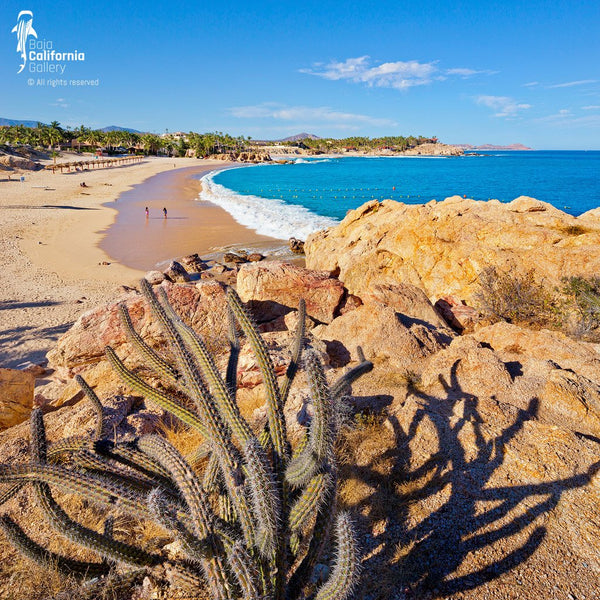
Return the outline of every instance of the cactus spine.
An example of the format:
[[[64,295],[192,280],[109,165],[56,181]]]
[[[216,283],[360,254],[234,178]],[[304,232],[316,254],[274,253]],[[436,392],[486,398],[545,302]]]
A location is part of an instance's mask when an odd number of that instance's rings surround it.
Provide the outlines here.
[[[112,347],[106,349],[107,357],[124,382],[201,434],[205,440],[187,459],[162,437],[152,434],[128,443],[107,438],[101,401],[80,376],[78,381],[97,413],[97,424],[92,440],[77,436],[47,445],[41,411],[31,413],[31,463],[19,465],[0,465],[0,484],[8,484],[0,494],[0,505],[12,497],[23,485],[31,484],[46,519],[60,534],[98,554],[103,560],[97,563],[78,562],[52,553],[35,543],[9,516],[0,517],[0,528],[14,545],[31,558],[45,564],[54,564],[63,571],[93,578],[106,573],[116,564],[126,578],[128,569],[151,571],[159,567],[172,585],[185,588],[192,594],[205,585],[215,600],[245,599],[280,600],[311,598],[319,600],[348,599],[358,579],[359,554],[350,516],[336,511],[337,472],[334,445],[339,426],[338,408],[353,381],[373,367],[359,352],[360,363],[330,387],[317,354],[307,350],[304,361],[315,413],[293,455],[288,438],[283,409],[303,357],[305,329],[305,305],[301,302],[288,368],[280,386],[266,345],[236,292],[227,291],[230,354],[225,374],[221,374],[204,340],[175,314],[162,290],[157,297],[144,279],[140,286],[156,320],[161,324],[176,362],[174,366],[140,338],[124,305],[119,308],[128,339],[167,386],[175,386],[191,400],[185,406],[177,395],[152,387],[124,364]],[[238,325],[254,352],[266,389],[267,426],[256,432],[242,416],[236,401],[237,364],[241,348]],[[185,558],[170,559],[114,538],[111,515],[117,513],[154,521],[179,541]],[[54,489],[80,494],[108,512],[103,532],[93,531],[68,516],[52,494]],[[335,560],[329,580],[315,593],[307,589],[311,574],[331,536],[336,540]],[[204,457],[209,457],[203,476],[195,472],[194,464]]]

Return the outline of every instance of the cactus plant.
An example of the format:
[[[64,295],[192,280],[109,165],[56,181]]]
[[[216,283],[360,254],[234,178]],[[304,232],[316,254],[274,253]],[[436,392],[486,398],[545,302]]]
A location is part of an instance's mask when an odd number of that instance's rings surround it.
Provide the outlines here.
[[[359,554],[350,515],[336,509],[337,481],[335,442],[339,427],[338,411],[351,383],[372,367],[359,350],[360,364],[329,387],[318,355],[311,349],[304,351],[305,303],[300,303],[298,324],[291,350],[292,357],[281,386],[278,382],[268,348],[234,289],[227,289],[230,354],[224,378],[204,341],[175,314],[162,289],[157,296],[144,279],[140,286],[155,318],[161,323],[176,363],[171,365],[135,332],[125,305],[120,305],[121,320],[131,342],[152,369],[178,392],[170,394],[147,384],[139,375],[131,371],[109,346],[105,354],[125,383],[202,435],[203,443],[187,458],[159,435],[147,435],[130,442],[107,439],[100,400],[80,376],[78,381],[96,410],[97,424],[92,440],[76,436],[47,445],[42,414],[34,409],[31,419],[31,463],[0,466],[1,505],[28,482],[47,521],[59,534],[97,553],[99,561],[78,561],[50,552],[35,542],[8,516],[0,517],[0,527],[9,541],[29,558],[79,577],[97,577],[115,568],[125,577],[142,572],[167,573],[170,584],[191,592],[204,585],[215,600],[238,598],[283,600],[349,598],[359,573]],[[242,415],[236,401],[236,372],[240,346],[238,327],[244,333],[256,357],[266,391],[267,423],[255,431]],[[117,539],[111,533],[114,513],[155,522],[180,543],[181,555],[171,559]],[[303,355],[315,412],[294,452],[287,434],[283,408]],[[106,511],[107,521],[103,532],[93,531],[65,513],[52,490],[81,494]],[[319,587],[313,580],[314,567],[327,556],[332,563],[330,578]],[[202,456],[208,458],[203,476],[194,468]],[[182,403],[182,393],[191,401]]]

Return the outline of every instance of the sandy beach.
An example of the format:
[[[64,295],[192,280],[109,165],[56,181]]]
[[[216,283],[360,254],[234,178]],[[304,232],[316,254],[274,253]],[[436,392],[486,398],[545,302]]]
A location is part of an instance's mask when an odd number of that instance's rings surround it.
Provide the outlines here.
[[[114,261],[136,269],[146,270],[158,268],[163,269],[167,261],[195,252],[203,256],[211,255],[218,249],[234,247],[251,247],[260,251],[283,245],[282,241],[258,234],[234,221],[223,209],[208,202],[199,202],[198,197],[202,186],[199,178],[215,169],[214,162],[198,161],[204,164],[185,168],[175,168],[162,172],[125,192],[107,206],[118,210],[115,222],[109,227],[99,245]],[[231,164],[220,161],[216,168],[225,168]],[[163,208],[167,208],[168,218],[164,217]],[[149,216],[144,215],[147,207]]]
[[[150,157],[139,164],[90,171],[53,174],[49,171],[24,172],[25,181],[20,183],[18,174],[12,174],[10,182],[4,172],[0,176],[0,266],[3,282],[0,298],[0,366],[13,368],[43,362],[47,350],[80,314],[100,304],[117,298],[124,293],[123,285],[133,285],[153,263],[193,252],[205,253],[213,246],[238,243],[259,244],[269,240],[237,224],[229,214],[217,207],[208,205],[197,208],[195,201],[201,182],[190,177],[223,165],[222,161]],[[127,246],[144,247],[145,262],[127,261]],[[146,180],[164,172],[169,173],[160,180],[154,197],[145,200],[141,194],[148,195],[154,186]],[[166,202],[161,194],[169,188],[169,219],[165,222],[161,210]],[[124,201],[117,199],[129,189],[135,198],[125,210]],[[143,211],[146,204],[151,208],[151,218],[146,221]],[[117,219],[116,202],[121,202],[124,208]],[[146,181],[141,192],[133,187]],[[201,212],[202,218],[194,218],[195,211]],[[144,239],[130,234],[136,230]],[[101,242],[106,236],[106,247]]]

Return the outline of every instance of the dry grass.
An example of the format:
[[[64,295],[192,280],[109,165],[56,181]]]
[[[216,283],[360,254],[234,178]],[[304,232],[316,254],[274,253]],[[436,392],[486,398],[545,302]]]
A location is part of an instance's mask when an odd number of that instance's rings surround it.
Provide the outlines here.
[[[202,436],[196,431],[185,425],[179,421],[174,420],[172,421],[163,421],[160,427],[160,431],[170,444],[171,443],[183,456],[188,456],[197,450],[204,440]]]
[[[580,225],[569,225],[560,228],[560,231],[565,234],[571,236],[577,236],[585,234],[590,232],[590,229]]]
[[[498,271],[495,267],[488,267],[479,274],[479,290],[475,297],[478,307],[492,319],[537,326],[544,326],[556,320],[558,302],[554,294],[541,283],[537,281],[533,270],[525,274]]]
[[[252,423],[254,411],[263,407],[266,403],[266,392],[264,384],[261,384],[252,388],[239,388],[237,394],[237,403],[240,409],[241,414]]]

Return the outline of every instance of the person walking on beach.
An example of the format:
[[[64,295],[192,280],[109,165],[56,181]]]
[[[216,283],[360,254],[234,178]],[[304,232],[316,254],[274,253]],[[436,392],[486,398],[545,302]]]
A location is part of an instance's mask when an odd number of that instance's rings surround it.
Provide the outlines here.
[[[149,210],[147,206],[145,209],[145,212],[146,218],[149,218]]]
[[[167,217],[167,209],[165,206],[163,209],[164,218],[166,219]]]

